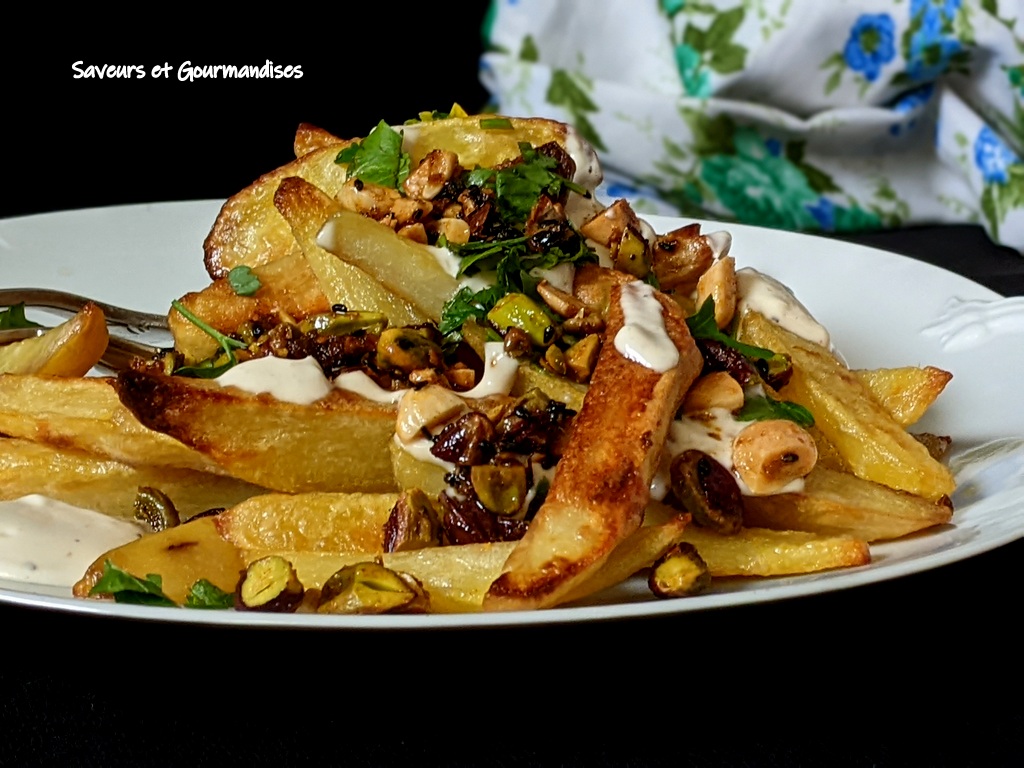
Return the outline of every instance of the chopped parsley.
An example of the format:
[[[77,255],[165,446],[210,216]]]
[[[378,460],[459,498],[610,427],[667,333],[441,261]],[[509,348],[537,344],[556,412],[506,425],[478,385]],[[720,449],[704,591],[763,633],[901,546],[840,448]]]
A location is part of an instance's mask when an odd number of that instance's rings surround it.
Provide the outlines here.
[[[21,303],[10,306],[7,310],[0,311],[0,330],[5,330],[42,327],[41,325],[27,319],[25,315],[25,303]]]
[[[230,609],[234,607],[234,595],[221,589],[207,579],[199,579],[191,588],[186,598],[184,606],[188,608],[203,609]]]
[[[410,171],[410,155],[402,151],[402,135],[387,125],[384,121],[380,121],[365,139],[344,148],[338,153],[335,162],[339,164],[348,164],[348,175],[362,181],[391,188],[398,189],[408,176]]]
[[[251,268],[245,265],[239,265],[230,270],[228,274],[228,281],[232,289],[236,295],[245,296],[251,296],[261,287],[261,283],[258,277]]]

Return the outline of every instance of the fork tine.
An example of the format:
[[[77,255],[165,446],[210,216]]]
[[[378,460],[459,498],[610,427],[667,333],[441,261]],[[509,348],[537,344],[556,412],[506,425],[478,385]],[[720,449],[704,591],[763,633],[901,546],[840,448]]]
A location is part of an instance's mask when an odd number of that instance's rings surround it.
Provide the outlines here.
[[[27,307],[39,307],[64,311],[72,313],[78,312],[90,300],[102,310],[109,324],[123,326],[130,331],[141,332],[148,330],[168,330],[168,325],[166,315],[141,312],[94,300],[72,293],[52,289],[32,288],[0,289],[0,308],[23,304]]]

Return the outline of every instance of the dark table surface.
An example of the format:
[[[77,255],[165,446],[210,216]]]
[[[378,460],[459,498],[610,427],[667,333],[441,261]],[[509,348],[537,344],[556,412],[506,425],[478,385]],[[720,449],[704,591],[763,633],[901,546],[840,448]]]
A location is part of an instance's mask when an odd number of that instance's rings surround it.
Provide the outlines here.
[[[531,628],[380,633],[234,629],[119,620],[0,605],[4,640],[0,670],[0,765],[564,765],[901,766],[1020,765],[1024,759],[1024,716],[1019,612],[1024,541],[918,575],[824,595],[661,618]],[[473,73],[475,52],[453,53],[453,73],[423,72],[411,93],[327,74],[328,67],[297,56],[309,73],[302,81],[274,85],[70,82],[71,63],[80,57],[99,63],[114,57],[93,41],[77,55],[44,62],[50,99],[12,107],[4,128],[9,152],[0,216],[139,201],[225,197],[288,158],[293,127],[302,119],[345,135],[361,135],[380,118],[398,122],[416,110],[484,102]],[[1006,294],[1024,295],[1024,257],[994,245],[974,226],[917,228],[848,238],[938,264]],[[131,54],[145,63],[188,58],[137,48]]]

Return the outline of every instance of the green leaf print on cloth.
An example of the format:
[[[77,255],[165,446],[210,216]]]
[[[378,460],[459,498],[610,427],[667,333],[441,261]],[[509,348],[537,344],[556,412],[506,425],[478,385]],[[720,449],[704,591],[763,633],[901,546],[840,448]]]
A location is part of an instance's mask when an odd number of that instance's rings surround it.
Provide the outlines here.
[[[597,148],[611,190],[647,212],[725,219],[796,230],[840,232],[915,224],[970,223],[982,225],[993,239],[1024,252],[1024,17],[1019,0],[492,0],[487,52],[481,58],[481,78],[499,112],[547,117],[574,124]]]

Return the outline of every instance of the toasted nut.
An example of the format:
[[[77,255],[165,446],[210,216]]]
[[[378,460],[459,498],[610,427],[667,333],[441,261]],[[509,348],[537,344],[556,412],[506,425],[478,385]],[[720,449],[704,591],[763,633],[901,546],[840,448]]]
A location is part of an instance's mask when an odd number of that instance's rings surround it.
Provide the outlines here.
[[[596,364],[601,344],[600,336],[595,333],[587,336],[571,346],[564,355],[567,372],[574,381],[581,382],[587,382]]]
[[[557,288],[546,280],[542,280],[537,286],[537,291],[547,306],[563,318],[571,318],[585,310],[585,305],[571,294]]]
[[[817,460],[817,447],[807,431],[792,421],[781,418],[755,422],[741,431],[733,441],[733,460],[736,471],[740,478],[754,494],[778,493],[793,481],[805,477],[813,468]]]
[[[304,595],[304,589],[291,563],[281,556],[271,555],[250,563],[242,574],[236,590],[235,601],[237,609],[273,612],[292,612],[297,609]]]
[[[683,405],[683,411],[687,414],[708,410],[712,408],[723,408],[732,411],[742,407],[744,403],[744,394],[742,386],[731,375],[723,371],[716,371],[703,376],[695,382],[686,395]]]
[[[697,285],[697,304],[699,308],[709,296],[714,300],[716,325],[721,329],[729,325],[735,313],[738,291],[735,269],[735,261],[733,257],[727,256],[716,260],[701,277]]]
[[[648,584],[653,594],[660,598],[671,598],[692,596],[704,591],[710,586],[711,576],[707,565],[693,545],[687,542],[682,542],[674,547],[654,564],[650,572]]]
[[[419,489],[411,489],[401,495],[394,506],[384,527],[383,548],[385,552],[405,551],[440,545],[440,519],[426,493]]]
[[[378,614],[396,612],[421,612],[427,608],[429,599],[420,582],[408,574],[393,571],[376,562],[364,562],[344,567],[329,578],[323,585],[317,605],[317,611],[321,613],[362,614]]]
[[[396,435],[404,442],[409,442],[422,434],[423,430],[429,430],[446,422],[463,412],[466,408],[465,400],[450,390],[440,385],[429,385],[420,389],[407,392],[399,403],[396,424]]]
[[[470,470],[470,479],[475,493],[481,504],[489,511],[495,514],[505,516],[515,515],[520,512],[527,497],[528,481],[526,466],[516,463],[502,466],[491,464],[473,466]]]
[[[688,295],[694,291],[700,276],[710,267],[714,259],[714,254],[705,237],[700,235],[700,225],[695,223],[680,228],[657,238],[653,248],[653,269],[662,289]]]
[[[139,487],[134,503],[134,518],[138,521],[148,524],[155,533],[176,526],[180,524],[180,516],[171,500],[161,491],[155,488],[143,486]]]
[[[692,515],[697,524],[723,534],[734,534],[742,527],[743,517],[742,496],[733,474],[714,459],[701,451],[690,449],[673,458],[670,468],[670,478],[672,493],[681,506]]]
[[[377,365],[384,370],[397,370],[407,372],[430,367],[437,368],[443,364],[443,356],[440,346],[421,333],[411,328],[388,328],[381,334],[377,348]]]

